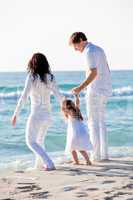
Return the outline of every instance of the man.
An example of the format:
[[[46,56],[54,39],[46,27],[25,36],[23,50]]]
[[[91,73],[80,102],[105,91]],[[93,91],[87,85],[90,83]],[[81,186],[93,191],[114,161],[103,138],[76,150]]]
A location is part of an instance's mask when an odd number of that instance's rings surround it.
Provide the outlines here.
[[[87,105],[87,111],[89,123],[88,125],[90,130],[90,135],[93,146],[93,161],[107,160],[108,158],[107,132],[106,130],[105,119],[105,113],[107,101],[108,97],[111,96],[112,92],[112,88],[111,81],[110,72],[104,51],[103,50],[103,49],[87,41],[87,38],[85,34],[81,32],[76,32],[71,35],[69,43],[72,47],[73,46],[76,51],[83,52],[85,57],[86,65],[86,79],[77,87],[72,89],[73,94],[79,94],[83,89],[87,88],[87,93],[86,97]]]

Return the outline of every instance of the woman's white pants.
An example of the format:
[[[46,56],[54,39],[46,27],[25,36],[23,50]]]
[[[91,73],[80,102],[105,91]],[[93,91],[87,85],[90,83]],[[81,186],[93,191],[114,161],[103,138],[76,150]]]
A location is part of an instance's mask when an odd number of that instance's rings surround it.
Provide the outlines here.
[[[45,118],[44,120],[40,119],[35,119],[37,118],[33,116],[29,116],[27,123],[26,130],[26,142],[28,146],[33,152],[35,155],[36,159],[35,164],[35,168],[39,168],[43,165],[47,165],[48,168],[50,168],[54,167],[54,164],[46,152],[44,146],[44,140],[48,129],[51,123],[51,119],[47,118],[47,119]]]
[[[108,149],[107,136],[107,132],[106,128],[105,119],[106,106],[108,97],[100,95],[88,94],[87,97],[87,105],[88,121],[88,125],[90,132],[90,138],[93,145],[93,159],[95,160],[99,160],[108,159]]]

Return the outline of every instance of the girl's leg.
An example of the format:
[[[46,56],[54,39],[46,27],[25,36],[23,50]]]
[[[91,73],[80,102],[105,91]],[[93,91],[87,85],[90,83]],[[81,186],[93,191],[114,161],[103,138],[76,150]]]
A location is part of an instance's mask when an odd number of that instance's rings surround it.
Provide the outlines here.
[[[26,132],[26,142],[28,146],[35,154],[36,156],[36,154],[42,159],[43,163],[43,164],[47,166],[47,168],[54,168],[54,164],[45,151],[37,142],[37,136],[42,125],[42,122],[39,122],[31,118],[30,117],[27,123]]]
[[[92,164],[86,151],[80,151],[81,155],[85,158],[86,162],[86,165],[91,165]]]
[[[72,153],[72,156],[75,164],[79,164],[77,152],[74,150],[70,153]]]

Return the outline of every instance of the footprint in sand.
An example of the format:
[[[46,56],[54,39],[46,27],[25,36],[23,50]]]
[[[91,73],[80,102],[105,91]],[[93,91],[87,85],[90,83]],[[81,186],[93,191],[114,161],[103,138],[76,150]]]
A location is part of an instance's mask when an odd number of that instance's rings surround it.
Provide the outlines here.
[[[121,200],[121,197],[125,195],[129,195],[129,193],[123,192],[118,192],[113,195],[109,197],[105,197],[104,200],[112,200],[116,197],[120,198]]]
[[[76,197],[80,198],[83,197],[88,197],[88,194],[85,192],[77,192],[76,195]]]
[[[3,200],[14,200],[16,199],[7,198],[5,199],[0,199]]]
[[[116,181],[110,180],[106,180],[108,181],[103,181],[102,184],[107,184],[114,183]]]
[[[65,192],[74,190],[78,188],[78,186],[66,186],[64,187],[63,188],[63,189]]]
[[[108,194],[109,194],[115,191],[113,191],[112,189],[112,191],[107,191],[103,193]]]
[[[21,182],[16,184],[20,185],[35,185],[35,183],[31,182]]]
[[[15,189],[19,189],[21,193],[22,192],[30,192],[34,190],[34,189],[37,190],[41,190],[41,188],[35,184],[33,183],[18,183],[18,185],[25,185],[23,186],[19,186]]]
[[[130,188],[128,189],[133,189],[133,184],[126,184],[128,185],[122,187],[123,189]]]
[[[105,197],[104,200],[113,200],[113,197]]]
[[[51,196],[48,191],[44,191],[46,192],[33,193],[30,193],[30,195],[31,195],[33,199],[36,199],[39,198],[37,199],[41,198],[39,199],[45,198],[45,199]]]
[[[86,191],[94,191],[98,190],[98,188],[87,188]]]

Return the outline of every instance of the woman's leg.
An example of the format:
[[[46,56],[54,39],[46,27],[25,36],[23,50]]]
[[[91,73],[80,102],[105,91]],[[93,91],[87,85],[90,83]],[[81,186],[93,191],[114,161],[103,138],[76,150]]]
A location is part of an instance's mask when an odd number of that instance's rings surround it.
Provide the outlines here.
[[[49,127],[49,123],[45,122],[44,123],[44,127],[41,127],[37,135],[37,143],[44,149],[45,149],[44,146],[44,140],[47,133],[47,131]],[[40,169],[43,167],[43,162],[41,158],[38,154],[36,154],[35,163],[35,168]]]
[[[79,164],[77,152],[74,150],[70,153],[72,153],[72,156],[75,164]]]
[[[80,151],[81,155],[83,156],[86,161],[86,165],[91,165],[92,164],[86,151]]]
[[[27,123],[26,132],[26,142],[28,146],[35,154],[35,155],[37,154],[42,159],[43,163],[44,164],[48,167],[46,168],[54,168],[54,164],[45,151],[40,145],[40,144],[37,143],[37,137],[40,129],[42,125],[42,122],[40,122],[36,120],[32,119],[34,118],[29,118]],[[44,132],[44,129],[43,130]]]

